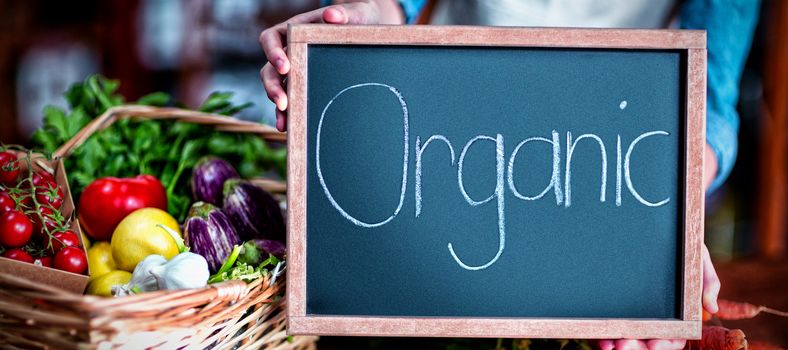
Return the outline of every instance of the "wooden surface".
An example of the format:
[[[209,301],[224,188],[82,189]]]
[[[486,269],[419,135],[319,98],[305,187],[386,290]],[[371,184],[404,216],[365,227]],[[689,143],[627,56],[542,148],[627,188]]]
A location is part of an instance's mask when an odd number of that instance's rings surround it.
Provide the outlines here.
[[[469,26],[419,26],[353,25],[337,26],[316,24],[289,26],[289,43],[329,44],[378,44],[433,45],[502,46],[543,47],[612,48],[655,49],[706,49],[705,31],[687,30],[606,29],[485,27]]]
[[[310,25],[289,26],[288,47],[292,67],[288,85],[288,96],[290,103],[288,122],[288,291],[288,334],[421,336],[569,338],[700,338],[701,250],[703,235],[703,150],[705,139],[706,36],[704,31],[580,29],[539,29],[450,26],[445,27],[365,26]],[[687,73],[685,186],[683,304],[681,320],[574,319],[386,317],[315,316],[306,314],[306,189],[307,49],[309,44],[442,45],[641,49],[686,49],[688,61]]]
[[[703,242],[704,228],[704,220],[705,188],[703,184],[703,157],[705,145],[706,80],[706,49],[689,49],[688,53],[687,102],[686,111],[687,115],[686,126],[686,146],[685,213],[684,224],[685,228],[684,259],[684,274],[683,278],[684,300],[683,316],[684,320],[701,320],[702,307],[700,303],[702,291],[702,281],[701,250]]]
[[[663,320],[590,319],[552,319],[532,318],[528,319],[486,318],[452,318],[354,317],[314,316],[298,317],[288,316],[288,334],[328,334],[360,336],[470,337],[475,338],[554,338],[559,339],[572,338],[579,339],[584,338],[599,339],[636,338],[648,339],[665,338],[671,339],[678,338],[695,339],[701,336],[701,323],[693,321]]]
[[[288,332],[291,332],[291,320],[295,317],[306,315],[306,219],[307,177],[306,170],[307,158],[306,132],[307,84],[306,80],[307,72],[307,44],[290,43],[288,47],[288,56],[291,62],[291,71],[288,84],[288,98],[289,102],[288,115],[288,134],[287,185],[289,192],[287,199],[287,223],[288,231],[287,235],[288,263],[287,271],[288,321]]]

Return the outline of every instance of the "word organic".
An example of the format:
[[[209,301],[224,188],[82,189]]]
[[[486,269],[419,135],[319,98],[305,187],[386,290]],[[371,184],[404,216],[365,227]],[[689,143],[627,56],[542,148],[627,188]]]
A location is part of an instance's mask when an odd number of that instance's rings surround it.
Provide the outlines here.
[[[401,212],[405,198],[409,164],[409,145],[410,139],[408,119],[408,107],[401,93],[394,87],[380,83],[365,83],[347,87],[334,96],[325,106],[319,120],[316,138],[315,167],[322,188],[327,198],[335,209],[345,218],[355,225],[367,228],[378,228],[390,222]],[[415,216],[420,217],[422,206],[422,177],[424,170],[422,164],[422,156],[430,145],[442,143],[445,147],[452,167],[456,165],[457,183],[459,191],[470,206],[480,206],[496,200],[498,217],[499,245],[497,253],[485,264],[473,266],[467,264],[456,254],[452,244],[448,244],[449,252],[459,266],[468,270],[482,270],[494,264],[503,253],[505,246],[505,197],[507,190],[518,199],[528,201],[538,200],[552,191],[558,206],[571,207],[572,197],[572,171],[573,153],[583,139],[592,147],[599,147],[601,159],[601,169],[600,202],[606,201],[608,151],[602,139],[596,135],[588,133],[576,136],[570,131],[566,132],[564,145],[560,134],[554,130],[549,137],[532,137],[519,141],[508,158],[504,153],[504,138],[501,134],[491,135],[477,135],[464,143],[457,159],[454,144],[444,135],[431,135],[423,142],[420,135],[415,138],[415,183],[414,188]],[[398,100],[401,106],[403,121],[403,139],[404,151],[402,159],[402,174],[398,205],[389,217],[379,222],[366,222],[350,214],[334,199],[321,171],[321,139],[329,135],[321,135],[322,126],[327,112],[332,103],[348,90],[363,88],[387,88]],[[515,185],[514,166],[521,149],[531,142],[543,142],[552,145],[552,173],[548,184],[539,194],[529,195],[521,193]],[[483,199],[473,199],[466,191],[463,179],[464,160],[469,149],[483,142],[489,142],[495,144],[496,174],[496,187],[491,195]],[[640,195],[630,175],[630,166],[634,151],[639,143],[647,138],[669,136],[668,131],[654,130],[640,134],[624,147],[626,151],[622,152],[621,136],[617,134],[615,158],[616,165],[615,184],[615,206],[622,206],[622,182],[626,184],[627,190],[640,204],[651,207],[658,207],[669,203],[670,197],[654,201],[649,200]],[[625,109],[628,102],[622,100],[618,108]],[[562,144],[567,153],[562,162]]]

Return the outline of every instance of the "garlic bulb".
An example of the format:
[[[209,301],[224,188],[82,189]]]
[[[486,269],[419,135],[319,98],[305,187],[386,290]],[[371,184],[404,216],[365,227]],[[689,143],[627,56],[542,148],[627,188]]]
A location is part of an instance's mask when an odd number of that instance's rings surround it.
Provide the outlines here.
[[[156,280],[152,273],[153,269],[161,266],[167,263],[167,261],[162,255],[150,255],[144,259],[135,267],[130,284],[139,288],[139,292],[145,292],[159,290]]]
[[[153,267],[150,272],[156,280],[160,290],[183,289],[199,288],[206,286],[209,275],[208,264],[204,257],[190,252],[184,252],[174,257],[169,261],[164,264]]]

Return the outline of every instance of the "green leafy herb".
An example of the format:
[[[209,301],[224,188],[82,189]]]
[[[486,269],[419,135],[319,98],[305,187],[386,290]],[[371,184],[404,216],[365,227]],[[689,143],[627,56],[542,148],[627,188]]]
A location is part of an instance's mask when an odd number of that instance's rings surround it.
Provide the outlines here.
[[[216,274],[210,277],[208,281],[209,284],[232,280],[242,280],[246,282],[250,282],[269,274],[269,268],[275,267],[280,261],[274,256],[269,254],[268,258],[257,266],[237,261],[241,247],[236,245],[228,258]]]
[[[242,177],[256,177],[273,171],[284,178],[286,169],[286,148],[274,149],[257,136],[251,134],[220,132],[209,126],[165,120],[147,119],[121,119],[104,129],[93,134],[66,159],[65,164],[75,201],[87,185],[97,178],[108,176],[129,177],[141,174],[150,174],[160,179],[167,190],[168,202],[168,212],[180,221],[184,220],[191,202],[189,183],[192,168],[200,157],[207,154],[219,156],[235,165]],[[108,109],[126,103],[124,97],[116,93],[120,82],[97,76],[91,76],[81,83],[74,84],[64,95],[70,106],[68,111],[49,106],[44,109],[44,125],[31,136],[34,143],[46,152],[52,152],[74,136],[93,119],[104,113]],[[236,114],[252,104],[234,105],[230,100],[234,94],[230,92],[213,92],[197,110],[205,112],[226,115]],[[177,105],[167,93],[155,92],[139,99],[135,104],[157,106]]]

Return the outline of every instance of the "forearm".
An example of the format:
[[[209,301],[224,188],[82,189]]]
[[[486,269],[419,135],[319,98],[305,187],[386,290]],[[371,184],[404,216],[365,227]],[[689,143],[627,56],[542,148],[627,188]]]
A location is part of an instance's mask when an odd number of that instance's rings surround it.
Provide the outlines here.
[[[397,0],[369,0],[374,3],[379,7],[381,24],[404,24],[404,15],[402,9],[399,4]]]
[[[710,187],[718,172],[718,160],[714,151],[711,146],[707,143],[704,149],[704,165],[703,178],[704,190],[708,190]]]

